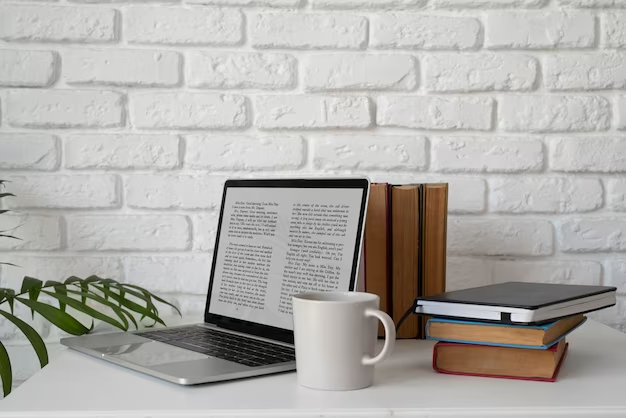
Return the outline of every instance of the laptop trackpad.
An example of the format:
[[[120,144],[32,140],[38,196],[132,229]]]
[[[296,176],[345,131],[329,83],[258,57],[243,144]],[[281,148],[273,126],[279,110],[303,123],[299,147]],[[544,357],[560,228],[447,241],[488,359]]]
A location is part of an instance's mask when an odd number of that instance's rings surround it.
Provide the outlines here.
[[[194,378],[219,375],[229,373],[233,373],[250,369],[250,367],[216,358],[162,343],[153,341],[149,342],[126,344],[117,346],[103,347],[94,349],[105,355],[145,367],[149,367],[153,370],[174,376],[189,378]]]
[[[139,365],[148,367],[180,362],[205,359],[209,358],[208,356],[188,350],[157,342],[143,342],[141,343],[134,343],[115,346],[101,347],[94,349],[105,355],[118,358]]]

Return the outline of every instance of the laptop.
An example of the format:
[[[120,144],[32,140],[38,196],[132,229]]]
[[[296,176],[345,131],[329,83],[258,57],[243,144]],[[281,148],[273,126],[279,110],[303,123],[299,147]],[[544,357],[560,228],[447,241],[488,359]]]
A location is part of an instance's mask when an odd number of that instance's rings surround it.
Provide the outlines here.
[[[300,292],[318,290],[352,291],[356,289],[369,187],[369,180],[362,178],[336,179],[314,179],[227,180],[224,186],[203,323],[168,328],[81,336],[61,339],[63,345],[98,358],[178,384],[187,385],[223,381],[295,370],[295,360],[291,296]]]

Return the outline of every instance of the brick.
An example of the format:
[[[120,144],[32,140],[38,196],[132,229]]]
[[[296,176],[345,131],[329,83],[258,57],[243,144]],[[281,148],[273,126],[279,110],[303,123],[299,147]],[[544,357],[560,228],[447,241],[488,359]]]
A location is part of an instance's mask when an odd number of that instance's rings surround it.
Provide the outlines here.
[[[599,209],[603,204],[603,188],[599,179],[550,177],[541,177],[539,178],[493,178],[489,180],[490,198],[490,207],[492,211],[503,213],[562,213],[587,212]]]
[[[108,128],[124,126],[123,96],[119,93],[108,91],[82,90],[25,90],[9,91],[6,106],[6,115],[9,125],[16,127],[45,128]]]
[[[204,213],[192,216],[193,230],[193,237],[194,241],[193,248],[197,251],[209,252],[213,251],[215,242],[219,217],[219,212],[204,212]]]
[[[211,266],[211,255],[196,255],[184,257],[164,257],[160,256],[144,257],[125,257],[123,260],[126,282],[149,289],[154,292],[169,293],[202,294],[207,295]]]
[[[523,55],[477,54],[439,54],[425,57],[423,62],[425,75],[425,86],[428,91],[441,92],[507,91],[526,91],[534,89],[538,71],[538,64],[535,58]]]
[[[377,9],[381,8],[388,9],[414,9],[422,8],[427,2],[427,0],[312,0],[312,7],[320,9]]]
[[[494,104],[491,98],[419,96],[379,96],[378,101],[377,123],[381,126],[393,126],[422,129],[445,130],[487,130],[491,129]]]
[[[441,178],[440,181],[449,183],[448,209],[450,213],[458,214],[481,213],[485,211],[486,205],[486,184],[484,180],[480,178],[462,177]]]
[[[469,219],[465,217],[448,219],[448,252],[455,255],[524,256],[544,256],[553,254],[553,226],[549,221],[508,219]]]
[[[256,96],[255,109],[256,115],[255,126],[261,129],[305,129],[328,128],[368,128],[372,123],[369,98],[362,96],[341,97],[337,96],[275,95],[271,96]]]
[[[579,172],[626,172],[626,137],[584,137],[580,138],[568,137],[562,137],[560,138],[552,138],[549,143],[550,149],[550,163],[551,169],[556,171]]]
[[[481,24],[477,19],[468,17],[430,16],[405,13],[389,13],[376,15],[371,18],[371,34],[370,43],[373,48],[402,49],[448,50],[463,50],[479,48],[480,43]]]
[[[6,4],[0,6],[0,39],[7,41],[32,42],[78,42],[101,43],[113,42],[116,38],[116,13],[115,9],[94,7],[87,8],[64,6],[52,6],[41,4]]]
[[[136,134],[75,134],[65,138],[65,167],[74,169],[171,169],[179,166],[179,138],[175,135],[160,134],[156,135]]]
[[[364,135],[355,136],[339,135],[316,137],[312,143],[313,157],[313,163],[316,169],[333,169],[396,170],[424,170],[427,163],[427,142],[425,137],[414,136]]]
[[[560,224],[559,229],[560,247],[563,252],[622,252],[626,251],[626,220],[622,218],[610,218],[606,217],[601,219],[577,218],[564,219]]]
[[[192,4],[201,4],[212,5],[227,6],[260,7],[297,7],[302,5],[303,0],[188,0],[187,3]]]
[[[251,16],[250,33],[250,39],[254,47],[259,48],[324,49],[361,49],[365,47],[367,42],[367,21],[364,17],[336,14],[274,13],[256,13]]]
[[[626,130],[626,96],[618,96],[616,99],[616,106],[615,110],[617,122],[617,129],[622,130]]]
[[[238,170],[251,171],[277,169],[298,169],[305,163],[305,143],[301,137],[280,135],[274,136],[223,136],[191,135],[186,137],[186,145],[185,166],[193,168],[216,170]]]
[[[109,208],[118,207],[120,203],[117,191],[117,177],[113,175],[47,175],[9,176],[12,192],[17,196],[14,200],[13,207],[24,208]]]
[[[66,217],[68,248],[77,251],[164,251],[187,250],[190,245],[190,225],[187,217],[178,215],[123,215],[75,215]]]
[[[181,67],[181,60],[178,53],[166,51],[134,50],[109,50],[69,50],[64,55],[64,75],[66,83],[74,85],[100,85],[145,87],[156,86],[176,86],[180,80],[179,68]]]
[[[496,49],[536,49],[559,48],[567,49],[572,48],[592,48],[595,43],[595,25],[594,16],[586,12],[564,11],[511,11],[509,12],[492,12],[486,15],[485,47]]]
[[[581,8],[622,8],[626,7],[626,3],[622,0],[559,0],[559,4],[562,6],[576,7]]]
[[[417,87],[417,63],[413,57],[406,55],[324,54],[309,56],[306,64],[305,83],[306,90],[312,91],[357,90],[412,90]]]
[[[84,278],[94,275],[104,278],[111,278],[115,280],[119,280],[123,278],[123,273],[121,264],[118,258],[114,257],[87,257],[57,256],[53,257],[47,256],[26,256],[2,255],[2,261],[12,263],[20,267],[3,270],[2,281],[2,286],[19,289],[24,276],[34,277],[44,281],[52,280],[62,282],[69,277],[74,276]]]
[[[432,5],[439,8],[463,8],[474,9],[497,8],[539,8],[545,6],[548,2],[548,0],[433,0]]]
[[[243,128],[248,125],[247,106],[246,99],[242,96],[207,93],[160,93],[148,92],[130,94],[131,109],[130,107],[131,121],[135,127],[151,129],[161,128],[184,129],[232,129]]]
[[[520,139],[512,137],[491,137],[487,138],[471,136],[453,136],[449,137],[432,137],[432,168],[437,171],[446,172],[455,172],[459,171],[472,172],[534,172],[542,170],[544,161],[542,141],[535,139]]]
[[[500,127],[506,131],[513,132],[571,132],[578,131],[582,132],[607,130],[610,126],[611,105],[606,98],[599,96],[553,95],[519,95],[515,96],[502,96],[499,101],[499,115]]]
[[[57,250],[61,248],[61,230],[60,219],[58,216],[44,215],[30,215],[22,214],[20,215],[9,212],[0,216],[0,230],[5,231],[4,233],[18,237],[19,239],[3,238],[0,242],[0,250],[15,250],[46,251]]]
[[[460,290],[492,284],[492,261],[486,259],[466,257],[456,257],[447,257],[446,264],[446,277],[445,290],[448,291]]]
[[[190,86],[198,88],[209,88],[228,89],[233,88],[284,89],[294,87],[297,83],[297,61],[292,56],[283,54],[239,53],[230,53],[199,51],[190,51],[188,57],[188,72],[187,81]]]
[[[493,275],[495,283],[501,283],[511,281],[534,282],[561,284],[584,285],[601,285],[602,268],[600,263],[593,261],[563,261],[559,260],[539,261],[509,260],[494,260],[493,265]]]
[[[56,69],[57,61],[55,53],[51,51],[21,50],[0,50],[0,86],[17,87],[46,87],[51,85],[56,79]]]
[[[612,11],[602,16],[602,34],[604,41],[604,46],[611,48],[626,48],[626,11]]]
[[[608,182],[607,192],[608,198],[608,204],[609,208],[615,211],[626,211],[626,180],[620,179],[609,179]]]
[[[617,294],[623,295],[626,294],[626,260],[608,260],[607,277],[607,281],[606,285],[611,286],[615,286],[617,289]]]
[[[574,56],[564,55],[552,55],[547,58],[545,84],[550,90],[579,90],[618,89],[626,87],[626,53],[595,53],[591,54],[578,54]]]
[[[124,34],[129,43],[146,44],[231,46],[240,44],[243,39],[243,18],[241,12],[236,9],[218,9],[198,7],[177,7],[131,6],[125,10],[124,21],[125,21]]]
[[[54,170],[58,165],[59,155],[57,147],[57,139],[54,135],[40,134],[8,133],[0,134],[0,169],[18,169],[41,170]]]
[[[126,204],[133,208],[168,209],[176,208],[187,209],[214,209],[220,205],[224,179],[205,175],[148,175],[131,175],[126,178]]]

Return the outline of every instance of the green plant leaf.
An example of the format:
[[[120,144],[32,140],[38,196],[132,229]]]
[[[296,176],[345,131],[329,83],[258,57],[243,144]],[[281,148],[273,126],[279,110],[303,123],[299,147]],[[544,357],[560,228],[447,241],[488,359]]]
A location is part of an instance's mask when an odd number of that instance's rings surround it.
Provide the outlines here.
[[[182,316],[182,315],[179,309],[173,304],[163,299],[152,293],[147,290],[135,285],[130,284],[126,284],[123,286],[125,286],[138,289],[156,300],[171,307],[176,310],[179,315]]]
[[[39,359],[41,368],[45,367],[48,363],[49,360],[47,350],[44,342],[36,330],[25,322],[15,316],[0,309],[0,314],[17,326],[27,338],[29,340]]]
[[[54,325],[66,332],[73,335],[83,335],[89,332],[91,329],[86,327],[73,317],[57,308],[47,304],[18,297],[17,300],[34,310]]]
[[[108,291],[109,297],[129,309],[152,319],[163,325],[167,325],[159,317],[150,310],[142,306],[119,295],[112,291]],[[104,293],[105,289],[102,287],[95,285],[91,285],[99,290]]]
[[[157,315],[159,314],[158,310],[150,298],[150,296],[143,293],[137,292],[133,290],[128,289],[125,284],[112,285],[119,290],[123,290],[124,292],[134,296],[146,302],[146,308],[153,312]]]
[[[5,288],[0,288],[0,303],[5,300],[9,303],[10,309],[12,314],[14,311],[14,304],[15,292],[13,289]]]
[[[5,262],[0,262],[0,265],[4,265],[18,267],[16,264]]]
[[[11,193],[0,193],[0,198],[8,197],[10,196],[15,197],[15,195]]]
[[[64,284],[56,281],[46,281],[44,285],[44,287],[53,287],[53,288],[57,294],[58,293],[62,295],[67,295],[67,290]],[[59,299],[59,309],[64,312],[66,308],[66,304],[62,302]]]
[[[28,292],[30,300],[37,301],[39,295],[43,284],[41,280],[26,276],[23,280],[20,293],[24,294],[24,293]],[[34,315],[35,311],[31,308],[31,313],[34,320]]]
[[[94,318],[108,323],[120,329],[124,329],[124,325],[118,321],[79,301],[68,296],[63,295],[56,293],[49,292],[44,290],[43,293],[55,298],[65,303],[69,306]]]
[[[138,330],[138,324],[132,313],[122,308],[120,308],[124,314],[128,317],[133,324],[136,330],[137,328]]]
[[[9,395],[11,391],[12,387],[12,372],[11,365],[7,350],[4,345],[0,341],[0,377],[2,381],[3,392],[5,397]]]
[[[129,324],[121,308],[114,304],[106,300],[102,297],[93,293],[89,293],[85,294],[81,292],[69,289],[68,290],[69,294],[74,294],[80,296],[84,296],[95,301],[111,308],[120,318],[124,324],[123,330],[128,330]]]
[[[10,212],[10,210],[0,210],[0,214],[4,214],[5,213]]]
[[[83,281],[86,283],[102,282],[104,280],[100,278],[97,276],[93,275],[88,277]]]
[[[71,276],[71,277],[65,280],[65,284],[78,284],[81,288],[82,291],[86,293],[89,291],[88,286],[88,284],[86,284],[84,279],[79,278],[75,276]],[[81,301],[83,304],[87,302],[85,297],[81,297]]]
[[[21,238],[13,236],[14,235],[1,234],[0,232],[0,237],[7,238],[9,238],[17,240],[22,240]]]
[[[70,276],[72,277],[67,278],[64,283],[67,284],[71,284],[77,282],[81,282],[84,280],[75,276]]]

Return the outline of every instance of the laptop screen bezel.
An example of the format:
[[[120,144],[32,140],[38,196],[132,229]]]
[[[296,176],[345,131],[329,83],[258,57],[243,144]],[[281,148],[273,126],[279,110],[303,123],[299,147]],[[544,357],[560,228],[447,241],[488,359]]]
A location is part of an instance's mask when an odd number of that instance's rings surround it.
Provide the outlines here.
[[[364,221],[367,204],[370,181],[366,178],[326,179],[325,178],[313,179],[230,179],[225,182],[224,186],[215,242],[206,303],[204,319],[206,323],[212,324],[226,329],[243,332],[253,335],[272,339],[283,342],[292,344],[294,340],[293,331],[287,329],[265,325],[218,314],[210,313],[210,304],[216,266],[226,196],[229,188],[300,188],[359,189],[363,191],[357,229],[356,243],[354,251],[352,268],[349,287],[350,292],[356,289],[356,285],[364,226]]]

